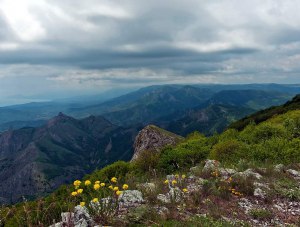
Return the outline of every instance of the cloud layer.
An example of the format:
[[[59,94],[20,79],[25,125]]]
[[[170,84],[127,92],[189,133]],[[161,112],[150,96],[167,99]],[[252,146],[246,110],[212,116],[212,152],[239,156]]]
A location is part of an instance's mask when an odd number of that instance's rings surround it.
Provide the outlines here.
[[[22,0],[0,0],[0,96],[13,96],[19,94],[34,96],[41,94],[63,94],[73,91],[80,92],[118,87],[137,86],[165,83],[245,83],[258,82],[299,83],[300,38],[300,2],[296,0],[243,0],[217,0],[213,1],[197,0],[134,1],[130,0]],[[30,87],[37,86],[34,92]]]

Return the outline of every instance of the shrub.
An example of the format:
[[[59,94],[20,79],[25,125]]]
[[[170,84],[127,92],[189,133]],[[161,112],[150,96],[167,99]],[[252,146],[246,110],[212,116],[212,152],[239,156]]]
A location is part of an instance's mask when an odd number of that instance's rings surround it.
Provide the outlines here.
[[[229,141],[220,142],[216,145],[213,148],[209,156],[211,159],[218,160],[224,162],[232,162],[237,160],[240,159],[242,154],[241,151],[243,147],[243,144],[240,142],[236,140],[227,140]]]
[[[272,217],[272,213],[268,210],[262,209],[253,209],[249,211],[249,214],[255,219],[263,220],[268,219],[270,219]]]

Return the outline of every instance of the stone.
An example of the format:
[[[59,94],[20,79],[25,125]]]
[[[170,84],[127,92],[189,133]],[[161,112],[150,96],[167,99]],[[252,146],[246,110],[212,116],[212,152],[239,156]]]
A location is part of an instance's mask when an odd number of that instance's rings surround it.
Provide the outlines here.
[[[171,202],[170,200],[166,195],[162,194],[158,194],[157,196],[157,200],[165,204],[167,204]]]
[[[74,209],[74,223],[75,227],[86,227],[93,224],[94,222],[90,216],[86,207],[82,207],[79,205],[77,205]]]
[[[61,213],[62,222],[65,223],[73,223],[74,221],[74,213],[70,212],[63,212],[65,213]]]
[[[251,169],[248,169],[243,172],[238,172],[236,173],[231,177],[236,178],[242,177],[246,179],[249,178],[253,178],[257,180],[258,180],[262,179],[262,175],[258,174],[260,173],[255,172]]]
[[[214,160],[206,160],[205,164],[202,171],[205,173],[210,173],[218,169],[218,168],[220,164],[218,161]]]
[[[138,189],[143,190],[147,192],[154,192],[156,189],[156,185],[153,183],[145,183],[141,184],[138,184],[137,187]]]
[[[144,151],[155,153],[159,153],[161,149],[168,145],[172,146],[175,145],[183,139],[184,138],[180,136],[162,129],[154,125],[148,125],[143,129],[139,132],[135,139],[134,146],[134,153],[133,157],[131,161],[133,161],[139,158]]]
[[[296,177],[300,177],[300,172],[297,171],[292,169],[288,169],[286,172],[290,174],[291,176]]]
[[[227,168],[218,168],[219,174],[223,177],[229,177],[236,173],[237,171],[233,169]]]
[[[137,190],[126,190],[120,195],[118,200],[121,206],[122,205],[124,207],[128,207],[135,206],[141,204],[145,202],[143,198],[142,192]]]
[[[183,195],[183,192],[177,187],[173,188],[171,188],[169,192],[168,191],[167,196],[170,200],[171,201],[178,202],[182,199]]]
[[[274,171],[277,172],[283,172],[284,170],[284,165],[283,164],[279,164],[274,166]]]
[[[265,199],[266,197],[266,192],[264,191],[260,188],[256,188],[254,191],[254,196],[261,199]]]

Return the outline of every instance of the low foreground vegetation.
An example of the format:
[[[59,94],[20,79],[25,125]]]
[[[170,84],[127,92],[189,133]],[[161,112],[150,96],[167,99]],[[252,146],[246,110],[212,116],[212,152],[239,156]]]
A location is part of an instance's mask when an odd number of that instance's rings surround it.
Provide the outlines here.
[[[271,118],[259,124],[250,123],[240,131],[229,129],[223,133],[207,137],[198,133],[193,133],[175,147],[166,147],[159,153],[145,151],[135,162],[124,162],[120,161],[94,172],[83,179],[78,179],[71,185],[64,185],[49,196],[32,201],[27,201],[11,206],[3,206],[0,210],[0,226],[48,226],[57,223],[56,226],[94,226],[98,225],[129,226],[255,226],[272,226],[281,225],[300,226],[300,110],[295,110]]]

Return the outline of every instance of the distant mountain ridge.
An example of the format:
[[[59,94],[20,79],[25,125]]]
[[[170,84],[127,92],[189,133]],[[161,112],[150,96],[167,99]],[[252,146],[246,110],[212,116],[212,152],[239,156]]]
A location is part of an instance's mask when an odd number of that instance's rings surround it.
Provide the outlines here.
[[[194,85],[156,85],[143,88],[105,101],[102,94],[97,103],[97,96],[93,96],[90,100],[78,97],[79,98],[68,99],[61,102],[56,101],[52,102],[33,103],[4,107],[0,107],[0,130],[3,131],[12,128],[17,129],[26,126],[40,126],[44,121],[54,117],[59,111],[76,118],[83,118],[92,115],[103,115],[113,123],[120,125],[130,125],[138,123],[148,124],[157,119],[170,114],[199,106],[206,102],[206,107],[212,104],[221,104],[242,106],[253,109],[254,111],[275,105],[281,104],[292,98],[295,94],[300,93],[300,85],[261,84],[232,85],[212,84],[205,85],[196,84]],[[249,94],[251,99],[246,100]],[[107,95],[112,98],[112,93]],[[249,91],[252,90],[252,95]]]
[[[0,134],[0,202],[5,202],[7,203],[19,201],[23,195],[29,197],[43,194],[53,190],[62,184],[67,183],[74,179],[117,160],[130,160],[133,153],[132,146],[134,138],[137,133],[137,129],[133,128],[128,129],[119,127],[112,124],[102,117],[97,117],[91,116],[82,120],[78,120],[60,113],[59,115],[49,120],[45,126],[34,128],[29,127],[7,132]]]

